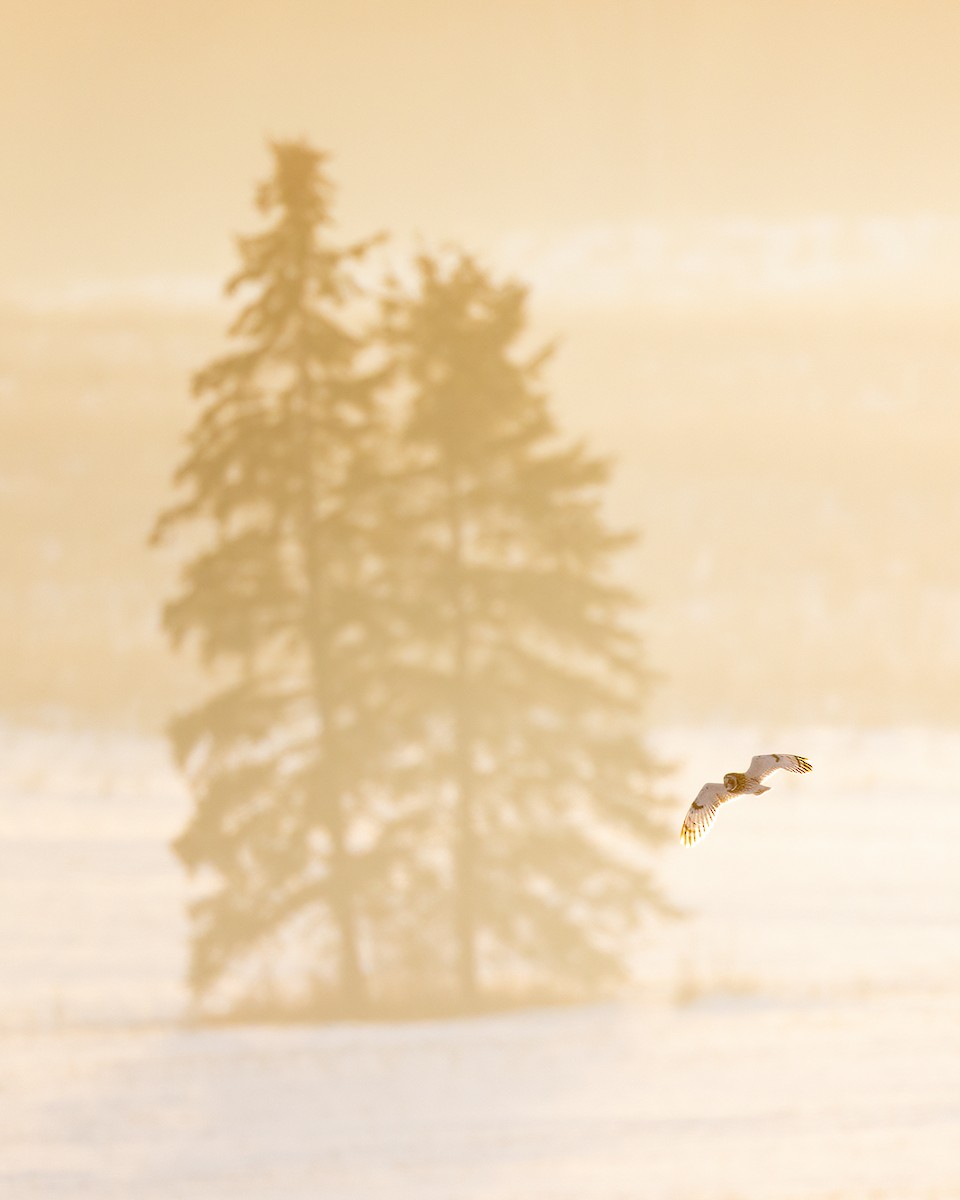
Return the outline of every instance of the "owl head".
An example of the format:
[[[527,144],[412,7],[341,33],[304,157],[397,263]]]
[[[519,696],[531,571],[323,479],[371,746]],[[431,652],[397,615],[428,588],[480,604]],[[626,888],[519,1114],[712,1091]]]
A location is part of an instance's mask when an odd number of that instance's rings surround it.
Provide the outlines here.
[[[732,794],[737,792],[746,782],[746,777],[743,773],[733,772],[729,772],[724,775],[723,783],[727,791]]]

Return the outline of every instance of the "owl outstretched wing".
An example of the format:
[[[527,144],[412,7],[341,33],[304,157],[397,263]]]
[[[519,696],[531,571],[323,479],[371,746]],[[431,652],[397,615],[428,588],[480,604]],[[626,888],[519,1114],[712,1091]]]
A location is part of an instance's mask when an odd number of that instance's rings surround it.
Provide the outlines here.
[[[710,828],[721,804],[729,797],[723,783],[707,783],[701,789],[685,816],[681,830],[681,840],[686,845],[691,845],[701,838]]]
[[[746,773],[749,778],[761,782],[776,770],[781,769],[797,773],[805,773],[811,771],[812,767],[809,761],[801,756],[785,754],[766,754],[754,756]]]

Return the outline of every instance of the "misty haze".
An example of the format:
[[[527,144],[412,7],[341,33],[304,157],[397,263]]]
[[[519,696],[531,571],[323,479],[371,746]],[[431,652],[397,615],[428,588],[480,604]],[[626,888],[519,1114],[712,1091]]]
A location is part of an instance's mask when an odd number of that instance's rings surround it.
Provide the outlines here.
[[[960,717],[960,344],[960,150],[955,140],[960,9],[930,0],[907,6],[562,0],[451,6],[438,0],[88,5],[42,0],[28,10],[5,6],[0,133],[6,181],[0,252],[0,1194],[12,1197],[400,1200],[942,1200],[958,1196]],[[700,789],[766,754],[799,755],[813,770],[779,770],[682,845],[680,824]]]

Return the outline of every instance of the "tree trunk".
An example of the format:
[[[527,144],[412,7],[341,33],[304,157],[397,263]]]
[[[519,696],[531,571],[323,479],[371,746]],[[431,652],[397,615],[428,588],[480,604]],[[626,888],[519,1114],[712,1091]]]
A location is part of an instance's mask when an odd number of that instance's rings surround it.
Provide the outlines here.
[[[334,771],[330,769],[328,776],[331,798],[330,836],[331,840],[330,904],[338,930],[339,946],[339,960],[338,967],[341,998],[346,1012],[355,1015],[362,1011],[366,1001],[365,983],[359,957],[357,920],[354,900],[350,856],[345,844],[342,799],[336,784]]]
[[[478,998],[479,988],[477,953],[476,878],[476,837],[474,815],[473,733],[469,676],[469,636],[463,584],[463,533],[458,483],[452,472],[448,477],[448,509],[451,538],[450,553],[450,575],[454,625],[453,701],[454,713],[454,754],[457,796],[456,801],[456,818],[457,832],[455,862],[455,930],[458,966],[458,981],[461,997],[466,1006],[472,1007]]]
[[[358,947],[359,942],[350,855],[346,843],[345,819],[332,704],[330,698],[330,670],[324,614],[327,610],[324,581],[321,575],[314,540],[309,538],[304,548],[308,575],[308,644],[314,700],[321,727],[323,770],[317,774],[317,808],[329,812],[327,826],[331,841],[330,876],[330,904],[339,937],[339,980],[341,997],[345,1010],[355,1014],[361,1010],[365,1002],[365,988]]]
[[[317,776],[316,808],[329,813],[326,824],[331,840],[329,901],[339,940],[338,969],[340,995],[345,1012],[356,1015],[365,1006],[366,988],[360,961],[358,930],[350,856],[347,848],[344,810],[331,698],[328,615],[330,610],[322,553],[317,541],[309,404],[313,385],[302,348],[298,369],[299,380],[298,411],[295,426],[298,430],[302,485],[299,517],[301,550],[306,584],[305,626],[313,695],[321,732],[320,758],[323,765]]]

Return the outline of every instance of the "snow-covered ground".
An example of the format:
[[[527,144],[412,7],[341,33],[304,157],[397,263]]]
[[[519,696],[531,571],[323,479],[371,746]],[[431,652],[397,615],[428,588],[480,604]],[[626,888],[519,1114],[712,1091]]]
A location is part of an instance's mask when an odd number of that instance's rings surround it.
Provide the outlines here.
[[[194,1030],[181,1026],[185,884],[165,845],[187,812],[187,800],[159,742],[0,729],[0,1198],[351,1200],[938,1200],[960,1197],[960,876],[960,735],[924,731],[662,730],[657,747],[676,762],[677,825],[696,786],[764,749],[806,754],[815,764],[813,776],[776,778],[770,795],[725,807],[711,836],[692,850],[671,845],[658,858],[663,890],[691,916],[649,929],[635,948],[639,988],[618,1003],[456,1022],[314,1028]]]
[[[699,1002],[684,1008],[636,1004],[397,1027],[248,1029],[211,1032],[97,1030],[10,1036],[3,1039],[0,1194],[12,1200],[57,1197],[139,1200],[262,1198],[268,1200],[710,1200],[802,1198],[914,1200],[960,1195],[960,1021],[942,998],[896,998],[796,1004],[751,1000]]]

